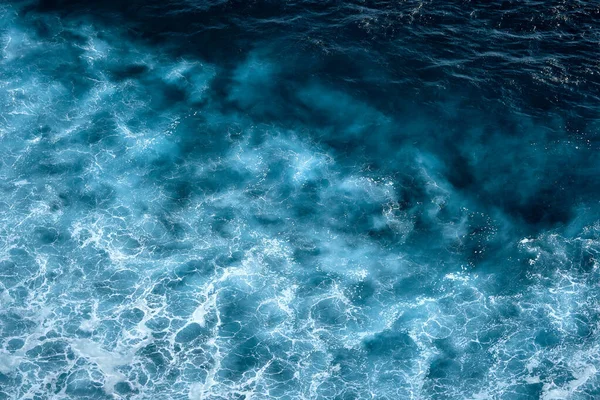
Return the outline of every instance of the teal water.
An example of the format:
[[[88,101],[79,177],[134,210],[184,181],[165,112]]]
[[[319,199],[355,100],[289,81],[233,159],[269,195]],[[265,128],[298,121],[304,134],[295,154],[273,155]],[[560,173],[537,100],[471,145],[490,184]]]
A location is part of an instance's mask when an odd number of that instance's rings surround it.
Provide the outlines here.
[[[4,1],[0,6],[0,399],[600,399],[600,299],[598,257],[600,251],[598,123],[600,10],[594,2],[405,2],[130,1]]]

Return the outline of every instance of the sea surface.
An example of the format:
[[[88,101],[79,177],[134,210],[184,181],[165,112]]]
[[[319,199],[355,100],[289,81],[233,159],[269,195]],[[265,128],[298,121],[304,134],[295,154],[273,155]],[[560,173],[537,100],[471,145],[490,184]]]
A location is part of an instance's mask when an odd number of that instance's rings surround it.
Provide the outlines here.
[[[600,400],[600,5],[599,1],[467,0],[277,0],[30,0],[0,2],[0,400],[80,399],[111,400],[409,399]]]

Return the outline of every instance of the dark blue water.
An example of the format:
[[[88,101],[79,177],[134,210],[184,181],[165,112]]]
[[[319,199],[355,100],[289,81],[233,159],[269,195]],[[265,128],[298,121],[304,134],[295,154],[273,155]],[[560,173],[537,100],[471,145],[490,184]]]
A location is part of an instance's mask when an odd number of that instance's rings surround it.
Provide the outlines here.
[[[390,399],[599,399],[600,395],[600,4],[595,1],[405,1],[49,0],[43,1],[5,1],[0,4],[0,399]]]

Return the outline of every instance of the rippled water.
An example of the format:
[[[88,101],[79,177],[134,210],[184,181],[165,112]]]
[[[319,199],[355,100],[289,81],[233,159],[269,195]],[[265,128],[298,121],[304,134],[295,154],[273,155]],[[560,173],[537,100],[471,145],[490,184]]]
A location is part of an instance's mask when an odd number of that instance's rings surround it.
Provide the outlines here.
[[[0,11],[0,399],[600,399],[600,223],[599,217],[600,5],[591,1],[268,1],[186,0],[82,1],[3,1]]]

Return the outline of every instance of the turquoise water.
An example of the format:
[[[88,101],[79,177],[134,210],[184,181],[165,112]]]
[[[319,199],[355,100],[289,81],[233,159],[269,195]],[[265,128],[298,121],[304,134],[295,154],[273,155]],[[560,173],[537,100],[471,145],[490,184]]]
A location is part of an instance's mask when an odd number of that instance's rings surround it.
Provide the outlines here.
[[[599,272],[597,259],[600,252],[598,123],[600,10],[593,2],[339,2],[128,1],[6,1],[0,8],[0,399],[600,399]]]

